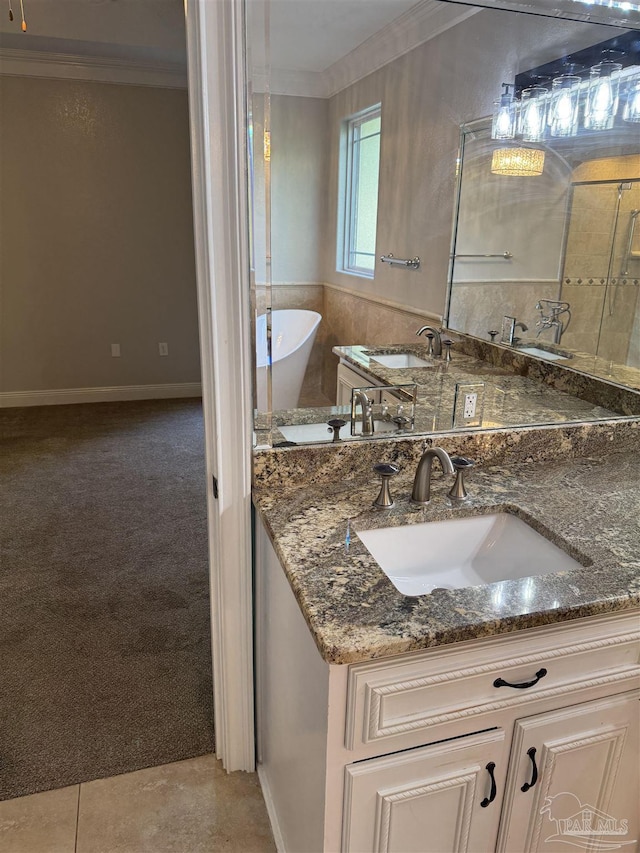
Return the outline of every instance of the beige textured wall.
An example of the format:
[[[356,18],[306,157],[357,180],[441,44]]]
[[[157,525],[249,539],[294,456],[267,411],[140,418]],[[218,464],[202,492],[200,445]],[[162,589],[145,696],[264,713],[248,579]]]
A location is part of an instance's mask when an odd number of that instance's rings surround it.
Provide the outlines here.
[[[0,337],[1,391],[15,391],[166,383],[197,382],[200,378],[191,202],[187,96],[185,91],[32,78],[1,77],[0,236],[1,315]],[[169,357],[158,357],[158,342],[169,343]],[[111,358],[110,343],[121,343],[121,358]]]
[[[571,170],[564,160],[550,152],[546,155],[543,173],[538,176],[521,177],[491,174],[492,154],[496,147],[496,141],[475,138],[466,142],[456,246],[456,255],[510,252],[514,256],[508,260],[501,258],[457,258],[453,269],[454,293],[459,282],[503,281],[507,282],[536,281],[555,282],[557,288],[559,284]]]
[[[279,283],[322,282],[322,249],[327,237],[325,233],[326,207],[326,183],[328,152],[327,139],[328,102],[322,99],[285,96],[271,96],[272,135],[272,281]]]
[[[328,138],[327,129],[328,101],[323,99],[280,95],[271,95],[270,100],[271,154],[270,169],[271,191],[271,281],[275,284],[302,284],[323,282],[323,249],[327,238],[326,225]],[[263,154],[263,134],[265,126],[265,95],[255,94],[252,104],[253,138],[253,199],[254,203],[253,234],[253,258],[256,283],[261,284],[266,281],[266,204],[265,183],[269,178],[265,174]]]

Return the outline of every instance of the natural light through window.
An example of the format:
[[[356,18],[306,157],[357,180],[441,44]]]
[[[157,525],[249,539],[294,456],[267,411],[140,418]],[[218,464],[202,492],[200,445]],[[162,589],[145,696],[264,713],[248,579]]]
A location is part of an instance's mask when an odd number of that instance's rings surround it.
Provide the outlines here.
[[[338,252],[338,269],[349,273],[370,277],[374,275],[380,151],[381,117],[381,106],[378,104],[346,120],[344,126],[342,168],[341,216],[339,217]]]

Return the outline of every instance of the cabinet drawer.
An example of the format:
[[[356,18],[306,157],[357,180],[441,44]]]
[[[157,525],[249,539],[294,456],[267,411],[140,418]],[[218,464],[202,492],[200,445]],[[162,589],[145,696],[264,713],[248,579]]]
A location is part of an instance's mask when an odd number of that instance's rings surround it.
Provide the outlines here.
[[[350,750],[362,745],[415,734],[423,738],[436,725],[462,720],[541,698],[564,694],[580,688],[620,682],[640,676],[640,634],[638,616],[634,614],[600,623],[596,620],[580,620],[587,624],[568,627],[564,625],[534,629],[485,640],[466,642],[427,651],[384,664],[380,662],[352,666],[349,673],[345,745]]]

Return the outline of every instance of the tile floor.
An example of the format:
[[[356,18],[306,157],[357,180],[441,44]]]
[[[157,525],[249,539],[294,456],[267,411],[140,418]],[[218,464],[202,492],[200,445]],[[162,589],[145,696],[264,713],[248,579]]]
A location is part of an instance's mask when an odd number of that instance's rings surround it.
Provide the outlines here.
[[[206,853],[273,853],[275,847],[261,791],[256,774],[236,773],[227,775],[212,754],[201,757],[14,799],[0,802],[0,850],[4,853]]]

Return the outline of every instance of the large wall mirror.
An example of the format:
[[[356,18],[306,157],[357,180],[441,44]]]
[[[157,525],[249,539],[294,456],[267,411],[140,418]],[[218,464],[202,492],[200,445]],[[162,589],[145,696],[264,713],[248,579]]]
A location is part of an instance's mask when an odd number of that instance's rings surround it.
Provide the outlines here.
[[[592,374],[640,389],[640,34],[630,33],[528,74],[514,81],[521,98],[504,97],[504,111],[499,104],[495,119],[479,120],[463,128],[459,189],[453,245],[449,302],[446,317],[447,326],[480,338],[502,341],[504,315],[520,320],[517,345]],[[610,64],[617,77],[612,83],[624,93],[594,129],[588,126],[588,101],[599,77],[593,72],[589,77],[575,75],[576,66],[600,69],[600,55],[612,55],[624,61]],[[576,106],[566,114],[573,126],[552,127],[558,99],[567,97]],[[500,129],[496,124],[500,114],[512,127]],[[563,75],[570,62],[574,74]],[[527,129],[527,109],[533,113]]]
[[[582,192],[595,173],[584,179],[579,169],[598,169],[587,160],[638,158],[639,124],[630,125],[623,140],[605,141],[603,150],[575,155],[566,147],[547,155],[544,176],[505,178],[529,218],[526,238],[499,230],[513,228],[507,197],[481,186],[487,157],[496,146],[479,117],[490,116],[504,82],[513,82],[518,74],[608,40],[625,29],[434,0],[268,0],[247,0],[249,144],[251,177],[252,293],[256,347],[255,395],[258,427],[268,433],[275,423],[274,442],[328,440],[326,421],[349,417],[349,389],[372,384],[392,390],[369,395],[386,425],[374,434],[402,427],[403,393],[395,385],[418,386],[414,432],[455,427],[456,389],[479,373],[477,366],[463,373],[464,357],[453,347],[450,367],[441,358],[432,373],[410,359],[418,327],[440,325],[449,305],[450,326],[486,339],[499,320],[472,306],[469,294],[478,282],[504,283],[522,258],[521,245],[530,255],[545,255],[544,269],[521,271],[522,279],[555,279],[555,285],[524,299],[532,317],[515,307],[503,310],[534,329],[540,315],[534,306],[544,298],[577,302],[560,288],[561,263],[582,252],[582,233],[570,252],[572,230],[581,231],[579,209],[593,204]],[[496,374],[495,381],[482,375],[485,386],[483,427],[619,416],[589,403],[568,411],[556,399],[529,413],[508,404],[516,396],[515,379]],[[461,127],[467,129],[456,254],[512,253],[500,262],[450,264],[452,230],[456,217]],[[607,317],[603,301],[620,308],[629,326],[631,286],[604,297],[596,308],[600,338]],[[617,206],[618,235],[624,235],[623,221],[638,185],[628,169],[623,183],[632,185]],[[370,360],[385,351],[408,358],[404,372]],[[592,308],[586,298],[565,333],[583,334],[583,318]],[[553,241],[530,227],[542,217],[551,229],[545,206],[554,209]],[[310,431],[288,434],[281,427],[305,425]],[[482,205],[493,205],[494,219],[489,223]],[[547,331],[537,340],[541,347],[553,341]],[[565,278],[583,278],[578,267]],[[493,309],[501,303],[486,290]]]

